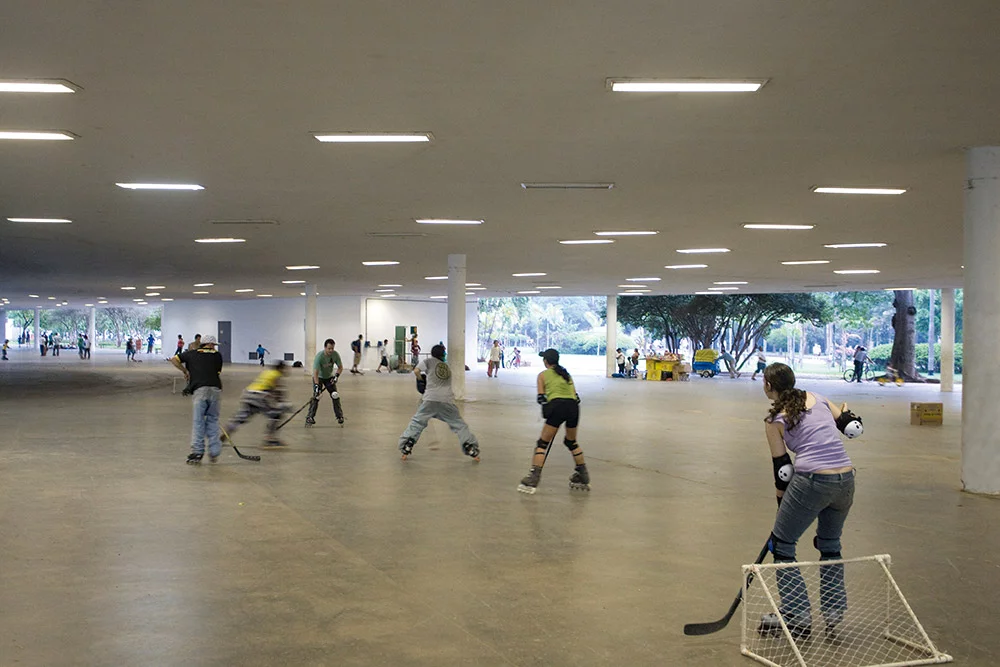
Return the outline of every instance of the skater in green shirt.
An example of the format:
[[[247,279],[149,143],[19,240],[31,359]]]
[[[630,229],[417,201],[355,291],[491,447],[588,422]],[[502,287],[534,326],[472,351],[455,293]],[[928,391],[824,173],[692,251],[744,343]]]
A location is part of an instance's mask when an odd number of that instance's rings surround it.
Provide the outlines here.
[[[329,391],[338,424],[344,425],[344,416],[337,387],[337,382],[343,370],[343,365],[339,353],[335,351],[335,341],[327,338],[324,343],[324,349],[316,355],[313,364],[313,397],[310,404],[305,423],[309,426],[315,424],[315,417],[319,402],[319,398],[324,391]]]

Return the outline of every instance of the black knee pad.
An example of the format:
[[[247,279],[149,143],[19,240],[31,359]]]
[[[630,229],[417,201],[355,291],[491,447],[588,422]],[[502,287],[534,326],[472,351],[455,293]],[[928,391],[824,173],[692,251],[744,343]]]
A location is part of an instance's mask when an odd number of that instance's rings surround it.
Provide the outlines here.
[[[821,553],[821,560],[838,560],[842,558],[842,555],[840,551],[824,551],[819,544],[820,540],[819,536],[814,536],[813,541],[814,548],[815,548]]]
[[[578,444],[576,440],[571,440],[565,437],[564,444],[568,450],[572,451],[578,448]]]
[[[541,450],[542,452],[547,451],[550,443],[547,442],[539,438],[536,443],[536,450]]]
[[[776,563],[795,562],[794,549],[794,544],[788,543],[781,540],[772,533],[768,543]]]

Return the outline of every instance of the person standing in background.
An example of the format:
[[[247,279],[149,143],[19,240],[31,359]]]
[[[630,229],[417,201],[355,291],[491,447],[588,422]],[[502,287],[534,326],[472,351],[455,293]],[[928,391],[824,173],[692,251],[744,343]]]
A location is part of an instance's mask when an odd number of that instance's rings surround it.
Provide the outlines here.
[[[357,366],[361,363],[362,353],[362,347],[363,335],[359,334],[358,338],[351,343],[351,347],[353,354],[353,362],[351,370],[352,374],[364,374]]]
[[[147,339],[147,354],[152,354],[154,346],[155,340],[154,334],[150,333]]]
[[[750,378],[755,381],[758,373],[763,373],[767,366],[766,356],[761,346],[757,346],[755,350],[757,354],[757,360],[756,369]]]
[[[388,373],[389,369],[388,352],[388,346],[389,342],[386,338],[383,343],[380,344],[381,355],[380,356],[380,363],[377,372],[381,373],[381,368],[385,367]]]
[[[187,458],[187,464],[200,464],[205,452],[205,442],[208,441],[210,461],[215,462],[221,453],[221,443],[219,423],[222,387],[220,375],[223,367],[222,355],[215,350],[216,341],[213,336],[205,336],[199,349],[183,351],[170,359],[171,363],[183,373],[193,394],[193,413],[191,451]]]
[[[84,359],[91,359],[91,342],[88,335],[85,334],[83,337],[84,341]]]
[[[411,340],[411,362],[414,367],[419,363],[420,346],[418,343],[417,336],[418,335],[414,334]]]
[[[260,342],[256,351],[259,361],[260,366],[265,366],[265,356],[270,351],[263,347]]]
[[[195,335],[194,340],[188,345],[187,350],[191,351],[199,349],[202,343],[202,336],[200,333]],[[183,342],[181,339],[181,347],[183,347]]]
[[[493,345],[489,352],[488,369],[488,377],[493,377],[498,374],[498,368],[500,364],[501,356],[502,352],[498,340],[494,340]]]
[[[57,332],[53,332],[50,337],[51,343],[52,352],[52,356],[60,356],[59,348],[60,342],[60,337]]]
[[[177,337],[177,342],[176,347],[175,356],[180,354],[184,351],[185,343],[182,335],[179,334]]]

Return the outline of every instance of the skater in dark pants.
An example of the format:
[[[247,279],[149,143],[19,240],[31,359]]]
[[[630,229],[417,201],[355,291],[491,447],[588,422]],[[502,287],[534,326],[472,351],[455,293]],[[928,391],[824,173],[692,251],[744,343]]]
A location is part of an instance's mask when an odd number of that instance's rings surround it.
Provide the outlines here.
[[[220,375],[223,363],[222,355],[215,350],[216,340],[210,335],[203,338],[201,349],[184,351],[171,358],[170,362],[183,373],[188,382],[188,386],[193,392],[193,415],[191,452],[188,456],[187,463],[196,464],[201,463],[205,450],[205,441],[208,441],[210,461],[215,462],[221,452],[221,446],[219,423],[222,387]]]
[[[338,380],[343,371],[343,365],[339,353],[335,351],[335,341],[327,338],[324,343],[324,349],[316,355],[313,365],[313,395],[306,418],[306,426],[315,425],[315,417],[319,402],[319,398],[324,391],[328,391],[331,397],[335,414],[339,424],[344,424],[344,416],[337,387]],[[337,372],[333,371],[336,366]]]
[[[226,433],[231,434],[256,414],[265,414],[268,418],[265,446],[275,447],[285,445],[277,436],[277,428],[281,418],[290,408],[285,399],[284,377],[286,366],[282,361],[278,361],[272,368],[260,372],[256,378],[242,393],[239,411],[230,421],[224,430],[222,437],[223,441],[228,440]]]
[[[259,343],[256,352],[258,356],[260,366],[265,366],[265,355],[270,352]]]
[[[388,352],[388,339],[385,339],[383,343],[380,346],[380,350],[381,354],[380,363],[376,371],[378,373],[382,373],[381,369],[385,367],[388,373],[389,369]]]
[[[479,462],[479,443],[459,412],[451,386],[451,370],[445,362],[445,345],[438,344],[432,347],[430,356],[419,363],[414,370],[417,380],[418,390],[424,395],[421,403],[406,429],[400,437],[398,446],[403,460],[407,459],[420,436],[432,417],[441,420],[458,436],[463,453]]]
[[[585,464],[583,452],[576,440],[580,400],[571,377],[567,370],[559,365],[559,351],[550,348],[539,354],[543,359],[546,369],[537,376],[537,401],[542,407],[542,414],[546,421],[535,449],[529,474],[521,480],[518,490],[530,494],[536,493],[548,449],[553,443],[560,426],[565,425],[565,435],[564,444],[573,456],[575,468],[569,483],[571,489],[589,490],[589,474]]]
[[[846,404],[838,407],[820,395],[796,389],[794,372],[786,364],[774,363],[765,369],[763,375],[765,395],[773,402],[769,414],[765,419],[766,433],[774,470],[776,493],[779,507],[770,542],[775,563],[795,562],[796,542],[817,518],[817,533],[813,543],[820,553],[820,561],[841,559],[841,534],[854,499],[855,471],[837,429],[850,434],[849,424],[858,418],[848,411]],[[794,637],[809,637],[812,629],[811,609],[805,582],[798,568],[784,568],[777,571],[777,585],[780,597],[780,614]],[[836,639],[836,629],[847,608],[843,564],[820,567],[820,604],[828,639]],[[783,633],[777,614],[765,614],[757,630],[763,635]],[[794,467],[789,452],[795,454]]]
[[[364,374],[358,367],[362,359],[363,335],[359,334],[357,340],[352,341],[351,345],[353,356],[353,362],[351,370],[352,374]]]

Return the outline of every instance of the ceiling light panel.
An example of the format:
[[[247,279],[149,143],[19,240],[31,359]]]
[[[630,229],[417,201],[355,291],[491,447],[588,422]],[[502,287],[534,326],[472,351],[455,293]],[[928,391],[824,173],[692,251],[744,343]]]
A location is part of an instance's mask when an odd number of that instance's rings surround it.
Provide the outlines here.
[[[708,268],[708,264],[683,264],[681,265],[668,265],[663,268],[674,270],[691,269],[697,269]]]
[[[207,291],[195,291],[191,293],[195,295],[205,295],[210,293]]]
[[[74,134],[64,131],[22,131],[6,130],[0,132],[0,140],[17,140],[40,141],[69,141],[78,138]]]
[[[163,285],[154,285],[152,286],[146,286],[146,289],[151,290],[155,290],[164,289],[167,287]]]
[[[530,272],[526,273],[515,273],[511,275],[514,277],[540,277],[547,276],[547,273],[537,272]]]
[[[816,193],[831,194],[845,194],[868,195],[900,195],[906,192],[906,189],[896,188],[866,188],[844,187],[815,187],[811,190]]]
[[[361,263],[365,266],[386,266],[397,265],[401,263],[397,261],[387,260],[374,260],[372,261],[364,261]]]
[[[732,291],[740,289],[734,286],[726,286],[724,287],[710,287],[708,291]]]
[[[214,283],[206,282],[208,283],[201,283],[195,284],[192,286],[197,287],[207,287],[214,286]]]
[[[401,284],[379,284],[378,287],[391,288],[403,287],[402,286]]]
[[[614,240],[608,239],[581,239],[579,240],[560,240],[559,243],[566,245],[586,245],[609,244],[614,243]]]
[[[254,289],[248,288],[243,288],[239,289],[236,289],[235,292],[238,293],[247,293],[254,292]]]
[[[284,280],[283,279],[282,284],[294,285],[295,284],[303,284],[307,281],[303,280]]]
[[[390,293],[394,292],[394,289],[390,288],[385,288],[387,289],[379,289],[373,290],[377,293]]]
[[[292,265],[290,266],[285,266],[286,270],[313,270],[321,268],[315,265]]]
[[[521,187],[526,190],[533,189],[581,190],[608,190],[613,189],[615,184],[611,182],[522,182]]]
[[[799,260],[795,261],[786,261],[780,262],[784,265],[813,265],[828,264],[831,262],[828,260]]]
[[[877,248],[886,247],[887,243],[874,242],[876,243],[855,243],[833,244],[824,245],[825,248],[836,249],[846,249],[869,248]]]
[[[541,292],[537,290],[521,290],[523,291],[518,291],[517,294],[525,295],[534,294],[540,294]]]
[[[207,238],[195,239],[195,243],[210,244],[225,244],[244,243],[247,241],[241,238],[227,237],[218,237],[214,238]]]
[[[761,223],[745,223],[742,228],[754,230],[809,230],[814,229],[815,225],[807,224],[783,224]]]
[[[196,184],[168,183],[116,183],[116,186],[124,189],[137,190],[155,190],[178,191],[195,191],[204,190],[203,186]]]
[[[633,236],[642,236],[657,235],[659,231],[597,231],[594,235],[608,237],[614,236],[616,237]]]
[[[715,285],[746,285],[749,283],[745,281],[718,281],[713,283]]]
[[[319,141],[325,143],[426,143],[431,141],[433,137],[431,133],[374,133],[352,132],[315,132],[311,134]]]
[[[670,80],[615,78],[608,78],[607,84],[613,92],[660,93],[718,93],[757,92],[766,83],[768,79],[741,79],[735,80],[713,79],[678,79]]]
[[[447,280],[449,276],[427,276],[423,279],[428,280]]]
[[[637,278],[626,278],[625,280],[628,282],[654,282],[662,280],[658,277],[641,277]]]
[[[73,221],[69,219],[59,218],[23,218],[11,217],[6,219],[10,222],[19,223],[52,224],[68,224]]]
[[[59,79],[50,79],[46,80],[0,80],[0,93],[76,93],[80,88],[71,82]]]
[[[873,274],[877,274],[881,272],[875,269],[850,269],[848,270],[835,270],[834,272],[835,274],[848,275]]]
[[[415,222],[419,224],[459,225],[482,225],[485,220],[465,219],[416,219]]]
[[[127,291],[135,290],[137,288],[134,286],[124,286],[119,289]]]
[[[675,251],[684,254],[709,254],[728,253],[731,251],[726,248],[691,248],[687,249],[679,249]]]
[[[553,290],[562,289],[562,287],[560,286],[554,286],[548,285],[550,286],[536,286],[535,289],[540,290]]]

